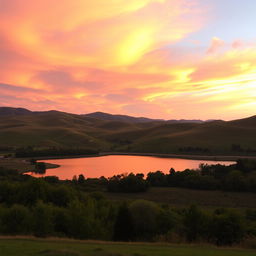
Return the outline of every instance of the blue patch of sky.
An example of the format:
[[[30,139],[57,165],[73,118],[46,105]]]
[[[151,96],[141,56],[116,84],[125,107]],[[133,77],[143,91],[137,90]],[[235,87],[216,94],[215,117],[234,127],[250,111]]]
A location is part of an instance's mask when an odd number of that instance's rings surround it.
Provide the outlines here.
[[[239,39],[243,41],[256,42],[256,0],[201,0],[203,8],[208,6],[207,10],[206,17],[209,16],[208,22],[206,18],[206,24],[198,31],[191,34],[182,41],[177,44],[181,46],[191,47],[191,41],[199,41],[202,43],[199,45],[207,47],[210,43],[213,37],[217,37],[229,43]]]

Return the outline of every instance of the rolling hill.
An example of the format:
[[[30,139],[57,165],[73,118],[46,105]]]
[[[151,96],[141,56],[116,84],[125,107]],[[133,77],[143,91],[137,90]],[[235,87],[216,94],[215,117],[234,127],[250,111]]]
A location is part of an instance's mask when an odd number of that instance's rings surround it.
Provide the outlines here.
[[[102,120],[109,121],[113,121],[137,123],[145,123],[155,121],[165,121],[160,119],[159,120],[146,118],[142,117],[133,117],[125,115],[114,115],[102,112],[93,112],[95,113],[91,113],[83,115],[85,117],[90,117]]]
[[[171,120],[157,119],[153,119],[142,117],[134,117],[126,115],[115,115],[102,112],[95,112],[93,113],[85,114],[84,116],[86,117],[90,117],[102,120],[109,121],[115,121],[135,123],[143,123],[158,122],[177,123],[204,123],[204,121],[200,120],[188,120],[184,119],[176,120],[175,119]],[[211,121],[213,120],[208,120],[205,122]]]
[[[129,117],[129,116],[112,115],[104,113],[95,113],[84,115],[79,115],[55,111],[37,112],[21,109],[4,109],[0,108],[0,138],[1,146],[11,146],[16,147],[27,146],[46,147],[50,146],[63,147],[86,147],[104,151],[140,152],[147,153],[173,153],[196,154],[256,154],[256,116],[238,120],[230,121],[190,122],[169,122],[169,121]]]
[[[31,114],[34,113],[26,109],[22,108],[16,108],[4,107],[0,107],[0,116],[8,116],[25,115]]]

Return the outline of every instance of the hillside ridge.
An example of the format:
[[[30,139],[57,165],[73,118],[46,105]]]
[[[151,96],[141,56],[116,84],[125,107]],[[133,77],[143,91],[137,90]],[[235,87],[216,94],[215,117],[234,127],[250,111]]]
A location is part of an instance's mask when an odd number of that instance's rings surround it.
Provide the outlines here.
[[[132,152],[136,153],[183,154],[212,155],[219,154],[256,155],[256,116],[237,120],[230,121],[214,120],[210,122],[170,122],[163,120],[146,119],[146,121],[139,118],[120,115],[113,115],[105,113],[80,115],[56,111],[50,111],[34,112],[24,109],[7,109],[0,108],[0,139],[2,147],[22,147],[31,146],[39,148],[44,147],[84,147],[89,148],[103,152]]]

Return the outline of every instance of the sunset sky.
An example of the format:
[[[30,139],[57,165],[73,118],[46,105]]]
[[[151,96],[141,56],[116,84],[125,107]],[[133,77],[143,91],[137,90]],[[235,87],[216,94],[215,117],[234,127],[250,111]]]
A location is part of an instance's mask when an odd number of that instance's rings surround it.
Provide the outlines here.
[[[24,107],[33,110],[48,110],[53,109],[75,113],[87,113],[97,111],[155,118],[174,119],[236,119],[256,114],[256,0],[73,0],[0,0],[0,106]]]

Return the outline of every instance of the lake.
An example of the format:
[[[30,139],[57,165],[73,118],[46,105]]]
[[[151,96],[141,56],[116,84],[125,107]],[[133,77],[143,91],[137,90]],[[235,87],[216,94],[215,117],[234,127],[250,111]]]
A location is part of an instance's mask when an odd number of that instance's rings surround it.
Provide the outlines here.
[[[42,160],[46,162],[59,165],[61,167],[53,169],[48,169],[44,175],[31,174],[36,177],[49,176],[56,176],[63,180],[68,179],[72,179],[74,175],[83,174],[87,178],[98,178],[102,176],[111,177],[118,174],[128,173],[132,172],[136,174],[137,173],[141,173],[146,174],[149,172],[160,170],[165,173],[169,172],[170,168],[173,168],[177,171],[182,171],[188,168],[190,169],[194,169],[198,168],[200,163],[209,164],[222,164],[229,165],[235,162],[219,161],[195,160],[156,157],[148,156],[115,155],[109,155],[107,156],[66,159],[58,159]]]

